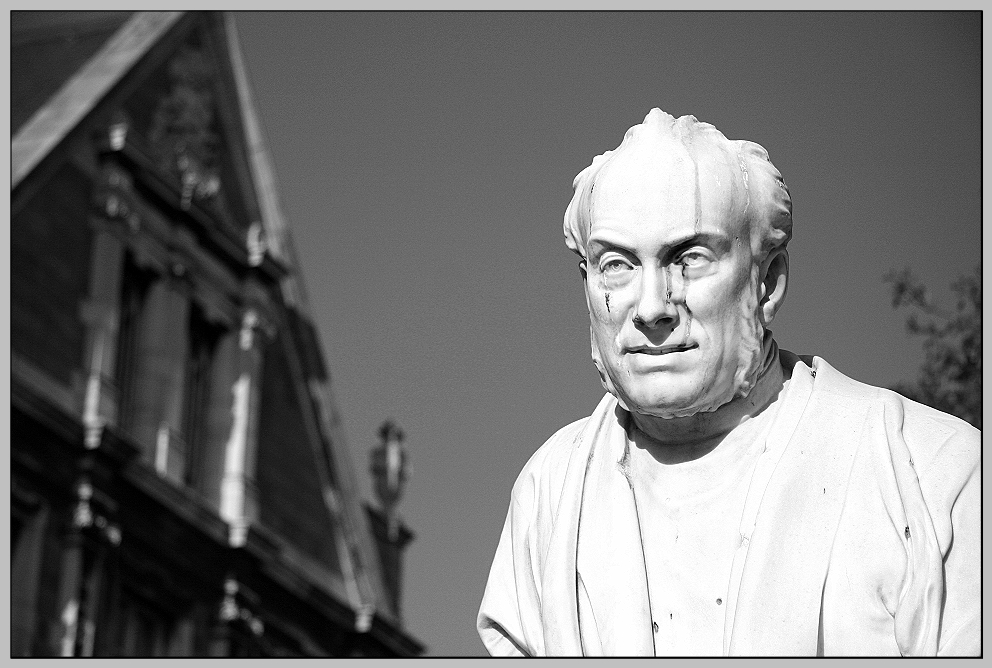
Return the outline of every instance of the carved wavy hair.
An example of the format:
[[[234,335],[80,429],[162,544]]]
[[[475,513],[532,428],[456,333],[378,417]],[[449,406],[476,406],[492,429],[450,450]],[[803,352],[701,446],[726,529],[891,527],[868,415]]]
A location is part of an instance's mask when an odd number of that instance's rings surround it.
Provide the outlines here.
[[[790,193],[779,172],[771,162],[765,149],[757,143],[744,140],[729,140],[712,124],[700,122],[693,116],[687,115],[677,119],[656,107],[650,111],[641,124],[630,127],[619,147],[594,158],[591,164],[580,172],[573,181],[573,196],[564,215],[564,233],[567,247],[585,259],[590,227],[591,194],[598,174],[606,165],[633,145],[654,135],[664,137],[666,145],[685,151],[684,145],[705,143],[730,156],[735,156],[740,170],[740,178],[747,196],[747,203],[744,211],[751,234],[752,251],[758,263],[773,249],[786,246],[792,234],[792,207]]]

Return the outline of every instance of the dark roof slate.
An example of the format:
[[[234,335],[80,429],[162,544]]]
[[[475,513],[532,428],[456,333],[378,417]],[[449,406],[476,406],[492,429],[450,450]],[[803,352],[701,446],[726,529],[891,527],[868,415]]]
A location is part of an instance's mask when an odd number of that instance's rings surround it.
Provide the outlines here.
[[[107,40],[130,16],[133,12],[119,11],[12,11],[10,17],[11,41],[11,129],[14,134]]]

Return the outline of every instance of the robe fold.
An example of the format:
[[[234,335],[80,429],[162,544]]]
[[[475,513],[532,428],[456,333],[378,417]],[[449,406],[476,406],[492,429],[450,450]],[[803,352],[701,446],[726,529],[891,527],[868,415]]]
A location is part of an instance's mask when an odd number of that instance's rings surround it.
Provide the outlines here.
[[[849,379],[822,360],[780,351],[780,362],[791,377],[754,468],[738,522],[740,536],[728,582],[722,655],[976,655],[980,653],[981,511],[980,432],[963,421],[884,390]],[[491,655],[578,655],[653,656],[653,623],[649,590],[634,497],[625,472],[626,415],[613,396],[607,394],[591,415],[560,430],[534,453],[517,479],[478,617],[479,634]]]

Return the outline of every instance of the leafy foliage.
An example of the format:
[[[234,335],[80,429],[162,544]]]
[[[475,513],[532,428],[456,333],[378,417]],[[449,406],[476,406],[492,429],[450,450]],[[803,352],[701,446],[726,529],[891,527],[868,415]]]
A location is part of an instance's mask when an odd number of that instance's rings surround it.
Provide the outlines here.
[[[982,362],[981,319],[982,302],[981,270],[977,265],[973,271],[956,279],[950,286],[956,298],[952,310],[934,303],[928,298],[926,287],[907,269],[888,272],[884,280],[892,284],[893,306],[897,308],[905,307],[913,309],[906,322],[908,330],[912,335],[923,336],[924,361],[916,383],[901,383],[892,389],[909,398],[962,418],[978,428],[982,428]]]

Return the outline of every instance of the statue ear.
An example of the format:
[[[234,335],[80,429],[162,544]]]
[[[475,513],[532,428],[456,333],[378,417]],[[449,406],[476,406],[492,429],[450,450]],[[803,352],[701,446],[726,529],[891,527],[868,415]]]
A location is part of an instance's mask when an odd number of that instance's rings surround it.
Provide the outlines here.
[[[766,328],[772,321],[784,302],[787,291],[789,268],[789,258],[787,249],[780,248],[771,251],[762,264],[761,281],[759,303],[759,313],[763,324]]]

